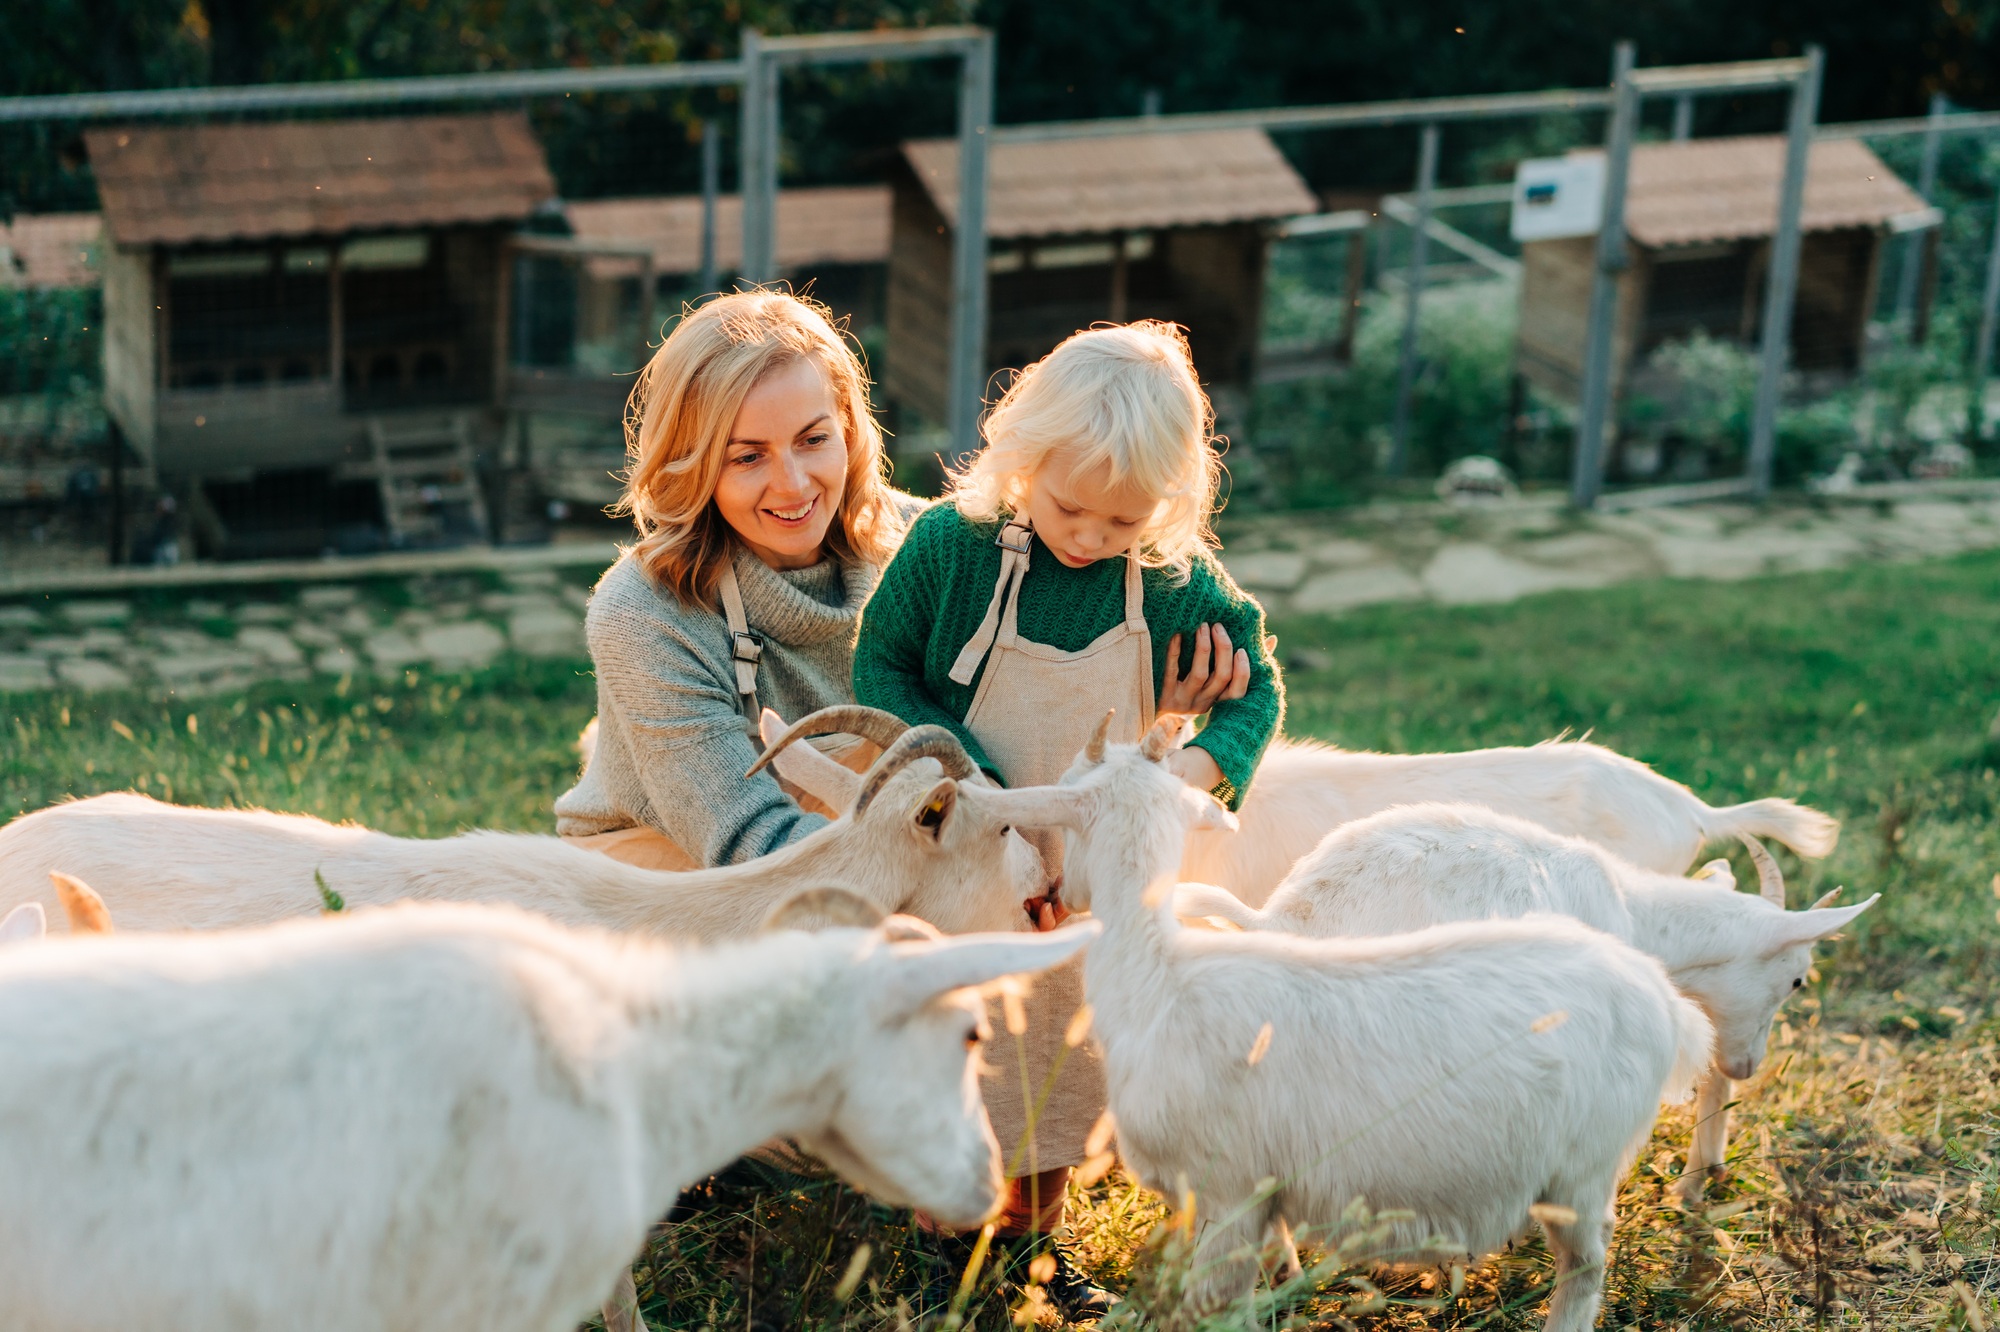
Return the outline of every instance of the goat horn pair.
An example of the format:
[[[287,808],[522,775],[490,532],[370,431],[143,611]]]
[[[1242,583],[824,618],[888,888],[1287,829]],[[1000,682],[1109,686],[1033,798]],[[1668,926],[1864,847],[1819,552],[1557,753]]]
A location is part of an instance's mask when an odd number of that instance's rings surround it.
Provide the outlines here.
[[[1157,763],[1175,748],[1175,742],[1184,720],[1179,714],[1162,714],[1141,741],[1141,754],[1147,761]]]
[[[860,790],[853,807],[853,814],[857,819],[864,813],[874,798],[894,775],[909,764],[923,758],[935,758],[950,778],[964,780],[973,776],[977,769],[957,737],[944,727],[936,725],[921,725],[909,729],[887,746],[864,776]]]
[[[1760,896],[1782,908],[1786,905],[1786,891],[1782,871],[1770,853],[1759,840],[1744,833],[1741,837],[1758,872]]]
[[[902,720],[883,710],[856,704],[824,707],[791,724],[783,734],[769,743],[746,774],[746,778],[755,775],[766,767],[787,747],[803,736],[842,733],[860,736],[886,750],[910,728]]]

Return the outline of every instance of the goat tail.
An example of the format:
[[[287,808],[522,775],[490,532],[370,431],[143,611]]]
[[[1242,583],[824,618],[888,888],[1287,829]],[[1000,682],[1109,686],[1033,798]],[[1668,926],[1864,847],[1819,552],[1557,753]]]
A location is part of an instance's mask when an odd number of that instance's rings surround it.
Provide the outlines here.
[[[1710,840],[1733,840],[1742,836],[1775,838],[1800,855],[1809,858],[1824,857],[1834,848],[1840,829],[1839,821],[1825,813],[1785,798],[1765,798],[1730,806],[1709,809],[1701,818],[1703,834]]]
[[[1675,1055],[1671,1070],[1661,1092],[1661,1101],[1681,1105],[1693,1094],[1699,1079],[1712,1065],[1715,1034],[1711,1021],[1697,1004],[1675,991],[1673,995],[1671,1013],[1674,1033]]]
[[[599,719],[594,715],[579,735],[576,742],[576,748],[578,753],[580,770],[587,770],[594,757],[599,735]]]

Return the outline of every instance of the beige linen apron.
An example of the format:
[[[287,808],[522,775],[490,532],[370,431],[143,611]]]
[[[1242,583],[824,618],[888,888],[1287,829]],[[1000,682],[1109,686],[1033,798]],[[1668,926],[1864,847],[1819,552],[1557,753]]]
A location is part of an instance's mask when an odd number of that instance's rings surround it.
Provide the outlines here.
[[[1110,739],[1135,742],[1152,723],[1154,709],[1151,639],[1143,613],[1142,567],[1128,556],[1124,584],[1124,620],[1080,650],[1066,651],[1024,639],[1018,632],[1019,589],[1027,570],[1033,535],[1028,525],[1010,521],[995,541],[1003,550],[1001,570],[984,621],[954,663],[951,679],[969,685],[983,656],[986,662],[965,724],[1012,787],[1052,784],[1067,770],[1108,709],[1115,709]],[[1040,1093],[1062,1051],[1067,1023],[1083,1003],[1082,958],[1039,976],[1025,1005],[1028,1031],[1017,1041],[1007,1035],[999,1005],[988,1015],[995,1035],[981,1090],[1010,1176],[1021,1176],[1082,1162],[1086,1137],[1106,1104],[1102,1067],[1092,1042],[1067,1052],[1028,1138],[1028,1106]],[[1060,835],[1031,833],[1053,873],[1061,869]]]

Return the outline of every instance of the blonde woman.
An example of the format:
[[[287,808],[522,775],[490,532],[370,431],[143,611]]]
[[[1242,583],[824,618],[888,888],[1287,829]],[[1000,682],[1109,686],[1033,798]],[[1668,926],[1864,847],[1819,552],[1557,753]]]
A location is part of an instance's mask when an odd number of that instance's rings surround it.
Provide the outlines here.
[[[855,665],[856,699],[918,723],[945,724],[994,778],[1013,786],[1053,782],[1064,772],[1109,707],[1116,709],[1113,739],[1135,740],[1159,713],[1210,714],[1210,723],[1172,759],[1184,779],[1236,807],[1283,715],[1283,688],[1265,641],[1262,607],[1236,586],[1207,549],[1220,467],[1211,443],[1212,414],[1178,327],[1149,322],[1079,332],[1022,374],[986,418],[986,447],[955,477],[950,500],[918,517],[864,612]],[[1014,1185],[1000,1235],[1022,1235],[1029,1251],[1060,1226],[1066,1181],[1104,1104],[1103,1078],[1087,1048],[1069,1050],[1063,1036],[1081,1000],[1080,970],[1071,966],[1044,975],[1030,999],[1020,1058],[999,1038],[982,1088]],[[1110,1298],[1084,1281],[1056,1242],[1054,1275],[1044,1283],[1069,1322],[1101,1316]],[[1043,838],[1044,858],[1058,868],[1060,844]],[[1052,1074],[1054,1086],[1033,1116],[1026,1112]]]
[[[742,862],[796,841],[826,821],[800,808],[768,773],[744,778],[759,750],[752,733],[760,704],[791,718],[851,699],[852,656],[860,612],[918,503],[888,488],[881,435],[868,407],[866,371],[819,306],[784,292],[751,291],[721,297],[687,314],[656,352],[633,391],[627,426],[630,465],[622,507],[634,519],[639,539],[598,582],[585,630],[598,684],[598,737],[584,776],[555,805],[560,834],[635,864],[669,869]]]

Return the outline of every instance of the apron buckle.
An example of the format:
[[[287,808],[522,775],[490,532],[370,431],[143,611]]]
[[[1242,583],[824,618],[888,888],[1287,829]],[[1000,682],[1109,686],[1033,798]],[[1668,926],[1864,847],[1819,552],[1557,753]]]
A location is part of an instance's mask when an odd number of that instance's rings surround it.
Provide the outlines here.
[[[754,633],[747,631],[731,633],[733,644],[732,659],[737,662],[755,666],[760,660],[763,649],[762,641]]]
[[[1021,534],[1021,543],[1017,545],[1010,542],[1007,538],[1008,531],[1016,530],[1016,524],[1005,525],[996,537],[994,544],[1006,551],[1024,555],[1030,553],[1032,542],[1032,528],[1018,527]]]

